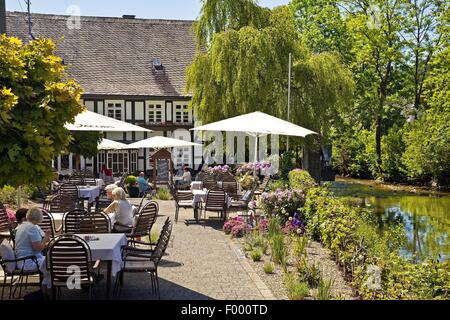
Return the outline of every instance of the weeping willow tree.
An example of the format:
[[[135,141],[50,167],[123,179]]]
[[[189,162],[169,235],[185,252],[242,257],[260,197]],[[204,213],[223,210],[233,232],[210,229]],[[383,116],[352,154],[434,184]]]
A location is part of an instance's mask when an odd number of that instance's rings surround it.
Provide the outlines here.
[[[192,93],[191,106],[195,109],[198,119],[206,123],[254,111],[260,111],[287,119],[288,54],[293,54],[291,121],[317,131],[327,137],[330,126],[338,121],[340,113],[344,112],[352,96],[353,84],[351,74],[340,61],[337,55],[326,53],[314,54],[301,42],[295,23],[295,15],[289,7],[283,6],[272,9],[261,8],[253,0],[204,0],[201,15],[196,27],[197,42],[200,48],[193,62],[187,70],[187,91]]]
[[[187,71],[187,83],[186,90],[192,94],[191,104],[198,120],[207,123],[255,111],[261,111],[287,120],[288,57],[291,52],[295,60],[293,64],[291,114],[290,121],[316,131],[326,138],[332,125],[338,123],[339,116],[352,99],[353,83],[351,74],[334,54],[327,53],[313,54],[302,41],[297,30],[294,12],[287,5],[270,9],[259,7],[253,0],[204,0],[200,18],[195,27],[198,49],[197,55]],[[303,143],[300,139],[295,143]]]

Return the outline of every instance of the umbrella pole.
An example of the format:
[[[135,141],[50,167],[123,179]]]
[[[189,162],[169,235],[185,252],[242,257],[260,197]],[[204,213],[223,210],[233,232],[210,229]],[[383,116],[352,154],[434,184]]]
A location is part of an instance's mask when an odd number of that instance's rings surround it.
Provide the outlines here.
[[[255,148],[254,165],[254,178],[256,183],[256,164],[258,160],[258,153],[257,155],[258,147],[258,134],[255,134]]]

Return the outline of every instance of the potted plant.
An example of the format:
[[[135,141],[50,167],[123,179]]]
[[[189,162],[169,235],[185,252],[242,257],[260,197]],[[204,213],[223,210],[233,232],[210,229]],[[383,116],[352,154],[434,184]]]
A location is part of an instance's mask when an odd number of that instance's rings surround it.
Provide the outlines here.
[[[138,198],[139,196],[139,189],[136,176],[131,175],[127,177],[124,182],[127,186],[127,190],[130,198]]]

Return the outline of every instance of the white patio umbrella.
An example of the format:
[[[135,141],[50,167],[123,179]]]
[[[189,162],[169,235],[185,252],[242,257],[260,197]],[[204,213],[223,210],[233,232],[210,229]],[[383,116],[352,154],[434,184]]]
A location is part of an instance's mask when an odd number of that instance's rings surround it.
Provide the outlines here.
[[[138,132],[153,132],[151,130],[138,126],[122,121],[118,120],[105,116],[101,115],[97,113],[86,110],[78,114],[75,118],[74,123],[64,125],[68,130],[75,131],[92,131],[115,132],[127,132],[131,131]]]
[[[201,144],[191,142],[177,139],[160,136],[155,136],[150,138],[133,143],[126,146],[126,149],[132,149],[151,148],[158,149],[163,148],[184,147],[197,146],[201,146]]]
[[[244,132],[255,137],[255,164],[258,158],[257,152],[258,146],[258,138],[270,134],[304,137],[311,134],[318,134],[315,132],[276,117],[260,112],[251,113],[223,120],[194,128],[189,130],[202,131],[217,131]],[[256,168],[254,171],[254,175],[256,175]]]
[[[127,149],[127,144],[122,143],[104,138],[98,145],[98,150],[118,150]]]

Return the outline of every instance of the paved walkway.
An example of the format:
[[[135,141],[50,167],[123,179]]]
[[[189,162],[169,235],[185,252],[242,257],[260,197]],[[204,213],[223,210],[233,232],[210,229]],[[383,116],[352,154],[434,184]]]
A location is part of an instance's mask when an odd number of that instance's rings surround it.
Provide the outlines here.
[[[221,223],[214,221],[209,222],[205,225],[184,225],[184,219],[193,217],[192,209],[185,211],[181,208],[178,223],[173,226],[172,239],[158,270],[160,281],[161,299],[183,299],[192,300],[225,299],[230,300],[275,299],[272,293],[253,270],[245,258],[241,257],[240,251],[227,235],[221,230]],[[121,299],[154,299],[150,292],[151,288],[148,274],[126,274]],[[154,228],[154,232],[159,232],[167,215],[173,220],[175,210],[173,201],[158,201],[160,206],[160,215]],[[104,295],[104,281],[102,281],[96,291],[96,297],[102,299]],[[70,292],[68,298],[82,298],[79,293]]]

